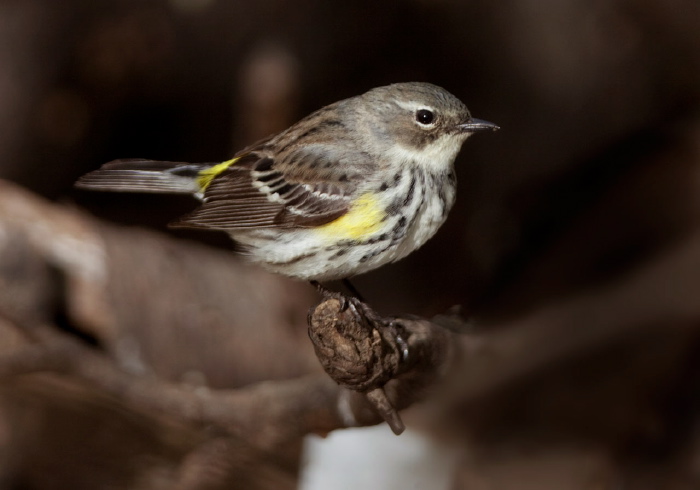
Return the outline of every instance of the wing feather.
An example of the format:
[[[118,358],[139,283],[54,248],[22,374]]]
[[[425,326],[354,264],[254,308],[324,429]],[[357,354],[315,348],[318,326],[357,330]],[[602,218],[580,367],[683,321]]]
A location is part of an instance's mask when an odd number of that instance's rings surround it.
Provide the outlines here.
[[[355,185],[352,181],[330,182],[326,180],[315,182],[307,176],[286,174],[271,157],[251,152],[241,160],[214,177],[206,189],[203,198],[203,205],[171,225],[175,227],[210,228],[232,230],[242,230],[256,228],[288,228],[317,226],[333,221],[347,212],[350,206],[350,196]]]

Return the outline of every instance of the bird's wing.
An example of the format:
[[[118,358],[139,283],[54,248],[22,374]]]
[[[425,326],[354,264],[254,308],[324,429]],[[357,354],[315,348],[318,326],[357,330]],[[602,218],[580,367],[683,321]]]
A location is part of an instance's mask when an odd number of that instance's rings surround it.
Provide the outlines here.
[[[250,152],[236,159],[230,165],[214,170],[205,184],[202,206],[171,225],[179,227],[210,228],[232,230],[236,229],[314,227],[333,221],[347,212],[351,203],[351,196],[357,185],[356,181],[343,174],[334,179],[334,172],[313,171],[313,162],[321,157],[311,150],[292,155],[295,165],[290,165],[277,161],[269,155],[257,152]]]

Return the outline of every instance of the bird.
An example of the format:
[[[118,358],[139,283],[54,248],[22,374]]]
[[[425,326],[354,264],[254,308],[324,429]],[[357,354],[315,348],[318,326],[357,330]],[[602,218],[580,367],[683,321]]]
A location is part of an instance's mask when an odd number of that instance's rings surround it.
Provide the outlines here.
[[[404,82],[374,88],[360,95],[335,102],[312,113],[281,132],[261,140],[239,151],[229,160],[213,163],[193,163],[131,159],[114,160],[81,177],[76,183],[77,188],[101,191],[191,194],[201,201],[200,206],[169,225],[173,227],[222,230],[241,245],[243,254],[251,261],[272,272],[318,284],[325,281],[345,280],[403,258],[423,245],[444,223],[456,199],[455,159],[466,139],[474,133],[500,129],[496,124],[475,118],[458,98],[439,86],[422,82]]]

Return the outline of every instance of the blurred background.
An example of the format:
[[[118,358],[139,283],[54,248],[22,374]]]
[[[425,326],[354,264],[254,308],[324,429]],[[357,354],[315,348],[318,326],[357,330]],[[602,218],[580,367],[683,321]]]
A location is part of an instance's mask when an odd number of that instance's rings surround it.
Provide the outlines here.
[[[0,177],[67,208],[80,208],[106,222],[155,229],[181,240],[205,242],[198,252],[219,257],[235,248],[225,236],[167,231],[167,223],[192,208],[195,201],[178,197],[84,193],[71,188],[77,177],[112,159],[136,157],[193,162],[223,161],[246,144],[283,128],[323,105],[396,81],[427,81],[444,87],[466,103],[474,116],[501,125],[501,131],[470,138],[457,159],[458,199],[446,225],[427,245],[402,261],[357,278],[355,285],[381,313],[414,313],[430,317],[456,305],[476,321],[481,335],[503,332],[531,314],[585,294],[599,299],[658,259],[686,245],[691,258],[700,219],[700,5],[696,0],[512,0],[507,2],[402,0],[344,2],[259,0],[0,0]],[[449,414],[458,421],[460,454],[447,489],[557,488],[697,488],[700,484],[700,442],[697,423],[699,366],[697,333],[700,317],[690,313],[677,320],[671,313],[692,311],[700,292],[683,286],[684,298],[678,298],[672,272],[637,297],[631,289],[623,310],[601,308],[589,321],[614,321],[658,299],[660,316],[639,321],[609,342],[545,364],[487,395],[456,401]],[[222,328],[182,332],[165,330],[157,342],[145,335],[137,317],[114,323],[144,345],[145,361],[158,374],[177,381],[194,372],[212,386],[231,387],[269,378],[292,376],[317,369],[304,338],[305,311],[315,298],[309,285],[252,273],[258,287],[284,290],[286,305],[267,319],[272,338],[279,327],[301,347],[297,359],[281,359],[263,348],[267,337],[256,340],[269,357],[251,356],[243,372],[226,364],[225,339],[236,338],[238,352],[246,348],[247,336]],[[29,439],[7,409],[2,434],[3,488],[105,488],[91,466],[88,480],[77,474],[50,482],[35,475],[37,461],[50,461],[64,444],[81,448],[80,430]],[[67,414],[47,408],[56,398],[36,396],[32,410],[59,422]],[[102,331],[91,332],[118,357],[130,347],[102,339]],[[5,405],[16,407],[17,392],[26,388],[4,387]],[[92,425],[110,424],[112,414],[91,415]],[[564,322],[559,329],[572,338],[579,334]],[[445,433],[434,423],[425,422],[426,432]],[[41,439],[54,449],[38,457]],[[123,488],[156,488],[140,480]],[[249,367],[270,360],[275,369]],[[679,270],[700,273],[682,263]],[[66,467],[59,460],[44,467]],[[294,476],[296,464],[284,467]]]

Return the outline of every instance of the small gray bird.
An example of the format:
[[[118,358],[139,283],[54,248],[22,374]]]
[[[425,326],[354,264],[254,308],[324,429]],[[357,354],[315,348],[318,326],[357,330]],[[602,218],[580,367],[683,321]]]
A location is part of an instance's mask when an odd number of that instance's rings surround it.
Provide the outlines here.
[[[223,230],[244,246],[247,257],[271,271],[300,279],[322,281],[348,278],[401,259],[424,244],[442,225],[455,200],[456,182],[453,163],[464,141],[474,132],[499,129],[495,124],[473,118],[465,105],[449,92],[433,84],[413,82],[378,87],[358,96],[336,102],[315,112],[278,134],[267,138],[237,153],[231,160],[213,164],[193,164],[132,159],[113,161],[79,179],[76,187],[94,190],[193,194],[203,202],[200,207],[175,222],[173,226]]]

